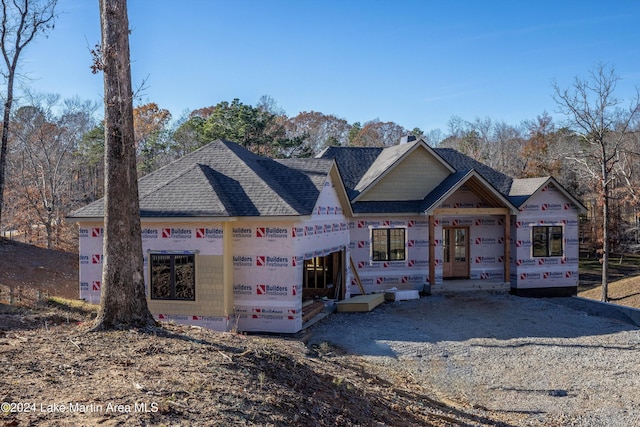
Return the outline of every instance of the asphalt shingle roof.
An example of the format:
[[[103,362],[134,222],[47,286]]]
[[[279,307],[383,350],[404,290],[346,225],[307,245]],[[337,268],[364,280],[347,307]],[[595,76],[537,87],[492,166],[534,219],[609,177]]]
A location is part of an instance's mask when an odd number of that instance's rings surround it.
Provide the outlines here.
[[[144,177],[139,180],[139,190],[141,217],[200,217],[310,215],[333,163],[326,159],[308,159],[274,160],[259,156],[232,142],[217,140]],[[81,218],[101,218],[103,214],[103,198],[73,213],[70,217]]]
[[[469,171],[473,169],[475,170],[498,191],[504,195],[508,195],[513,179],[510,177],[482,163],[481,163],[462,153],[450,148],[436,148],[435,151],[449,164],[458,171]]]
[[[217,217],[240,216],[285,216],[310,215],[335,160],[348,195],[351,201],[391,167],[419,141],[386,148],[372,147],[330,147],[316,158],[274,160],[254,154],[237,144],[219,139],[144,177],[139,180],[141,217]],[[358,201],[352,205],[354,213],[397,213],[424,212],[474,170],[496,190],[512,202],[515,206],[519,206],[550,178],[513,179],[453,149],[435,147],[434,152],[455,171],[422,200],[394,201]],[[72,213],[71,218],[101,218],[103,214],[103,199]]]
[[[412,148],[413,148],[413,144],[402,144],[395,146],[386,148],[382,150],[364,174],[354,189],[359,192],[361,192],[374,182],[377,178],[390,168],[393,164]]]
[[[330,147],[321,154],[320,158],[327,159],[335,159],[338,169],[350,199],[352,199],[360,193],[355,188],[383,150],[385,148],[375,147]]]
[[[331,147],[321,154],[321,158],[330,158],[335,159],[351,199],[372,182],[415,144],[420,142],[414,142],[386,148],[352,147]],[[497,190],[504,195],[508,194],[513,179],[453,149],[447,148],[435,148],[434,151],[445,161],[458,172],[467,172],[474,169]]]
[[[421,201],[392,202],[384,201],[370,201],[353,203],[354,212],[360,213],[405,212],[420,212],[429,207],[443,195],[460,182],[470,171],[474,170],[496,190],[515,205],[519,206],[543,184],[549,178],[514,179],[454,149],[448,148],[433,148],[434,152],[455,171]],[[330,147],[319,157],[335,159],[344,182],[349,198],[352,200],[378,177],[390,167],[415,144],[420,143],[419,141],[386,148],[354,147]]]
[[[509,192],[509,198],[518,207],[525,203],[528,198],[550,179],[550,177],[538,177],[534,178],[514,179]]]

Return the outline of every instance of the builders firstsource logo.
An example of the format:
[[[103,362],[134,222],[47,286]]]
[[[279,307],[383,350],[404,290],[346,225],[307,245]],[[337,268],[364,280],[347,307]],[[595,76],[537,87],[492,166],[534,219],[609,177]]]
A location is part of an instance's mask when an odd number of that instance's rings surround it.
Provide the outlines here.
[[[475,259],[475,263],[478,264],[493,264],[497,262],[497,258],[496,257],[486,256],[477,256]]]
[[[237,228],[233,228],[232,232],[233,234],[233,238],[251,238],[252,236],[252,229],[248,228],[238,227]]]
[[[223,230],[218,228],[196,228],[196,238],[201,239],[221,239],[223,236]]]
[[[256,290],[256,295],[275,296],[286,296],[289,294],[289,290],[288,286],[280,285],[276,285],[258,284]]]
[[[157,229],[145,228],[144,227],[141,231],[142,237],[144,239],[156,239],[159,237],[159,233]]]
[[[497,244],[498,240],[496,238],[492,237],[477,237],[475,240],[475,244],[478,245],[493,245]]]
[[[475,225],[478,226],[494,226],[497,224],[497,220],[495,219],[491,219],[479,218],[475,220]]]
[[[252,256],[233,256],[233,263],[234,267],[250,267],[254,265],[254,260]]]
[[[251,295],[252,293],[252,287],[251,285],[243,284],[234,284],[233,287],[233,292],[235,296],[244,295]]]
[[[256,256],[256,266],[261,267],[289,267],[290,263],[289,257],[269,256]]]
[[[162,228],[162,238],[184,239],[188,239],[192,238],[192,230],[183,228]]]
[[[428,247],[429,245],[429,241],[424,239],[414,240],[412,239],[407,241],[407,247],[411,248],[416,247]]]
[[[541,205],[541,210],[544,211],[558,211],[563,210],[563,205],[559,204],[557,204],[545,203]]]
[[[288,229],[284,228],[274,227],[256,227],[256,237],[261,238],[288,238]]]

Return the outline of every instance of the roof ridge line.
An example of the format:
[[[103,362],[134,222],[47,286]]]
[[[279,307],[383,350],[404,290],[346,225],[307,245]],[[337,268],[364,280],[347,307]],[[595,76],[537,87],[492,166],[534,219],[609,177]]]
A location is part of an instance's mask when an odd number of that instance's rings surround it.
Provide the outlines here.
[[[139,200],[157,191],[175,181],[185,175],[191,172],[192,170],[191,168],[187,168],[180,173],[175,175],[171,175],[171,178],[164,181],[160,184],[151,188],[151,189],[143,194],[139,194]],[[153,174],[149,174],[142,178],[141,179],[145,178]],[[199,165],[199,162],[194,162],[195,165]],[[138,186],[140,188],[140,182]]]
[[[264,175],[257,174],[260,179],[276,194],[278,198],[284,202],[288,207],[297,212],[299,209],[291,205],[286,199],[281,196],[281,194],[286,194],[290,200],[297,200],[297,198],[293,197],[291,193],[285,188],[276,180],[271,177],[269,173],[265,170],[263,166],[258,163],[261,161],[267,161],[276,163],[288,169],[292,169],[290,167],[284,164],[279,162],[275,159],[270,158],[265,156],[260,156],[256,155],[258,158],[256,162],[258,168],[260,168]]]
[[[298,210],[280,195],[283,194],[287,194],[290,198],[294,199],[288,191],[287,191],[278,184],[277,187],[281,187],[279,192],[270,182],[274,181],[263,167],[258,163],[261,161],[269,161],[278,163],[274,159],[256,154],[237,143],[230,143],[235,145],[240,149],[252,157],[252,165],[249,164],[243,157],[239,156],[235,149],[226,144],[229,141],[221,140],[230,152],[239,159],[242,163],[246,165],[256,177],[267,185],[275,195],[277,197],[287,206],[294,211]],[[259,173],[255,169],[259,169]],[[283,165],[284,166],[288,168],[288,166]]]

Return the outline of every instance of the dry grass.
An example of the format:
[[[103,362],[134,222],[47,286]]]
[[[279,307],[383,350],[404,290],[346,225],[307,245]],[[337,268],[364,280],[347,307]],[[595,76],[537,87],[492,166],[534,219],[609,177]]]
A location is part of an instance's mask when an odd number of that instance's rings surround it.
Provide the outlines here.
[[[608,288],[608,292],[610,300],[612,303],[635,308],[640,308],[640,276],[634,276],[609,283]],[[602,286],[597,286],[590,289],[583,291],[578,294],[581,297],[597,300],[600,300],[602,291]]]

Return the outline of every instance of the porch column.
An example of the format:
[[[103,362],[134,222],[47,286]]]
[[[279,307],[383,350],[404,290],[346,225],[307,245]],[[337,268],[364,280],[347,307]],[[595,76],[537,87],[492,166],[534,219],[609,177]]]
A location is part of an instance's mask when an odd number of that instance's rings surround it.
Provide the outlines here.
[[[433,215],[429,215],[428,220],[429,218],[429,282],[432,287],[435,285],[435,220]]]
[[[504,236],[504,283],[510,283],[510,255],[511,251],[510,232],[510,214],[508,211],[505,215]]]

